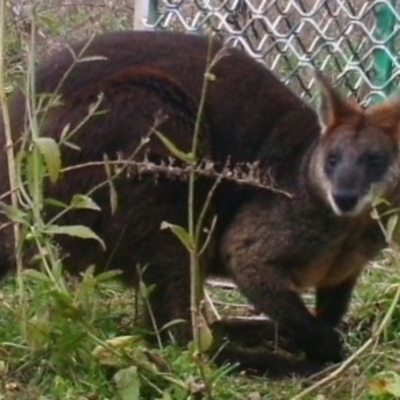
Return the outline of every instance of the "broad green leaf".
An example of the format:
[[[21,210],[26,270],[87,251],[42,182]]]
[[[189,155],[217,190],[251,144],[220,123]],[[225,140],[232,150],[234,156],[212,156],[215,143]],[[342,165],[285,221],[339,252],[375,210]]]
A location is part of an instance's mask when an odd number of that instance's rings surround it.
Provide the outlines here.
[[[45,229],[44,233],[51,235],[61,235],[59,234],[71,236],[83,239],[91,239],[95,240],[99,242],[105,251],[106,247],[104,241],[95,233],[89,228],[85,226],[81,225],[68,225],[62,226],[54,225],[50,225]]]
[[[396,397],[394,398],[400,398],[400,382],[396,381],[396,382],[389,383],[387,386],[387,392],[394,396]]]
[[[44,273],[33,269],[24,269],[22,272],[24,276],[26,276],[34,281],[40,281],[44,283],[50,283],[51,281],[47,274]]]
[[[41,159],[40,155],[40,151],[38,148],[32,150],[27,153],[26,162],[24,165],[24,173],[26,173],[26,179],[28,184],[29,190],[30,195],[35,199],[35,207],[41,209],[43,200],[42,193],[43,180],[46,174],[46,170],[45,163]],[[35,162],[38,158],[40,162]]]
[[[396,398],[400,398],[400,376],[394,372],[390,372],[386,374],[381,376],[380,376],[369,383],[369,387],[371,392],[375,395],[383,396],[389,394]]]
[[[191,342],[189,345],[189,350],[194,353],[196,349],[197,350],[203,353],[209,351],[213,343],[213,337],[212,332],[207,323],[204,317],[200,314],[197,318],[197,323],[196,321],[197,326],[199,342],[198,343],[199,348],[197,349],[195,347],[195,343]]]
[[[88,196],[80,194],[77,194],[73,196],[73,197],[70,204],[73,209],[89,209],[99,211],[101,211],[101,208]]]
[[[398,220],[398,214],[395,214],[390,217],[387,224],[387,237],[388,241],[391,241],[393,237],[393,234],[397,226]]]
[[[64,209],[68,207],[68,204],[65,203],[55,199],[51,198],[47,198],[43,200],[44,205],[52,206],[57,207]]]
[[[106,271],[99,274],[95,276],[95,279],[97,283],[100,283],[109,281],[114,279],[118,277],[122,274],[122,271],[118,270],[109,270],[111,271]]]
[[[186,153],[180,150],[164,135],[160,132],[156,130],[155,129],[155,133],[160,140],[161,140],[164,145],[171,153],[171,154],[190,165],[194,164],[196,160],[194,155],[192,152]]]
[[[40,151],[44,158],[49,176],[51,182],[55,183],[58,179],[60,173],[61,167],[61,155],[60,150],[58,145],[54,139],[49,137],[40,137],[35,139],[35,143]]]
[[[209,351],[213,343],[213,337],[211,329],[210,329],[205,321],[202,321],[200,326],[199,327],[199,346],[200,346],[199,350],[203,353]]]
[[[8,219],[9,219],[14,222],[21,223],[22,223],[26,222],[26,218],[27,214],[25,212],[18,208],[2,203],[0,203],[0,206],[5,213]]]
[[[194,247],[194,244],[188,232],[183,228],[177,225],[171,224],[167,222],[163,221],[160,228],[161,230],[166,229],[170,229],[174,234],[182,243],[189,251],[193,251]]]
[[[137,368],[136,366],[131,366],[117,372],[114,376],[114,380],[116,384],[117,389],[117,393],[120,400],[140,400],[140,383]]]

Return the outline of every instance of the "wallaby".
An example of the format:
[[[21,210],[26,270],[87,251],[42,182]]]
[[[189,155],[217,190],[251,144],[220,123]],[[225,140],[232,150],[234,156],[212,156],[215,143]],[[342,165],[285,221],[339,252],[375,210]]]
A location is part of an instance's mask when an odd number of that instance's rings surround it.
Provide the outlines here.
[[[370,217],[373,199],[381,195],[398,202],[400,98],[393,97],[381,105],[366,109],[340,96],[322,76],[318,76],[321,88],[321,105],[317,112],[298,97],[262,65],[238,49],[225,49],[218,40],[187,34],[167,32],[117,32],[100,35],[89,41],[83,41],[56,53],[38,68],[35,79],[37,95],[57,92],[59,101],[40,114],[41,135],[60,140],[67,127],[73,131],[87,116],[90,105],[100,102],[98,109],[68,140],[75,148],[62,144],[62,159],[64,168],[91,162],[87,167],[65,172],[58,182],[47,184],[45,196],[68,203],[76,192],[84,194],[108,178],[102,162],[105,154],[111,160],[126,159],[147,160],[157,166],[172,156],[157,135],[148,135],[154,126],[183,151],[190,150],[204,82],[207,81],[198,152],[201,157],[223,167],[229,158],[230,169],[244,163],[257,163],[260,175],[271,176],[277,188],[288,195],[261,188],[221,182],[215,191],[209,210],[217,219],[212,240],[203,261],[205,275],[226,274],[236,282],[240,290],[255,307],[270,316],[312,362],[320,363],[341,361],[342,343],[336,329],[347,309],[352,291],[363,268],[386,244],[377,222]],[[126,173],[114,181],[118,197],[118,208],[112,212],[109,185],[104,185],[90,195],[102,210],[75,210],[64,215],[58,224],[83,224],[93,229],[107,244],[105,252],[96,241],[62,236],[56,238],[62,248],[66,269],[76,273],[93,263],[99,271],[109,268],[122,269],[124,281],[136,286],[138,280],[137,265],[146,266],[143,272],[144,283],[155,286],[149,301],[158,327],[176,319],[190,320],[190,277],[187,250],[169,230],[159,230],[163,221],[187,227],[187,179],[175,176]],[[25,97],[19,89],[10,100],[12,134],[16,150],[27,127]],[[0,231],[0,271],[3,275],[14,268],[12,229],[8,225]],[[237,357],[242,366],[264,369],[272,374],[298,372],[274,368],[266,358],[255,356],[246,360]],[[0,193],[9,191],[4,130],[1,126]],[[212,179],[199,177],[196,184],[196,211],[202,206],[211,188]],[[316,312],[309,312],[300,296],[303,289],[316,288]],[[190,339],[190,327],[188,323],[171,326],[173,337],[183,342]],[[49,205],[45,210],[48,219],[57,211]],[[135,154],[145,136],[149,141]]]

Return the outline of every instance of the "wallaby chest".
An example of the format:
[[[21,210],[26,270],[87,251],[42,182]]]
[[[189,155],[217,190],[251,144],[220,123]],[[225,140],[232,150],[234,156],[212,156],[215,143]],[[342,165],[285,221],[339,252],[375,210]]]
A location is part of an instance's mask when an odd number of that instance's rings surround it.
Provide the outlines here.
[[[308,263],[302,267],[296,278],[300,290],[304,290],[309,287],[324,287],[335,286],[353,277],[357,277],[366,265],[379,251],[383,247],[384,243],[383,237],[376,222],[367,215],[356,220],[338,230],[337,234],[327,241],[320,251],[316,252],[314,257],[310,258]]]

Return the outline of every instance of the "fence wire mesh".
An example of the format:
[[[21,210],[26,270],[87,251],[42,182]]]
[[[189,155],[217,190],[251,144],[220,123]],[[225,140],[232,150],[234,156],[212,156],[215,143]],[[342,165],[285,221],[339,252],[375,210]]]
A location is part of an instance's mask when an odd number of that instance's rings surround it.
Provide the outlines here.
[[[153,16],[153,23],[148,23],[149,27],[155,29],[171,29],[191,32],[212,31],[217,33],[228,45],[241,47],[253,57],[263,62],[302,96],[311,96],[313,81],[310,68],[314,67],[322,71],[342,88],[347,88],[349,92],[365,103],[381,98],[384,94],[389,92],[397,85],[400,75],[400,60],[398,55],[400,48],[400,13],[395,1],[366,0],[160,0],[157,15]],[[386,60],[387,69],[382,71],[381,59]]]

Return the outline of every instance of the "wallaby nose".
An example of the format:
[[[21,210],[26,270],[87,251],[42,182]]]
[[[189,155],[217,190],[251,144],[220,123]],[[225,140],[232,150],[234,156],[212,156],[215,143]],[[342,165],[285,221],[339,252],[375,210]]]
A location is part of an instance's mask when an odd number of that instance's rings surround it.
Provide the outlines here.
[[[358,197],[357,193],[352,190],[342,190],[344,191],[340,191],[333,194],[333,198],[338,208],[343,212],[348,212],[355,208],[356,205],[358,201]]]

